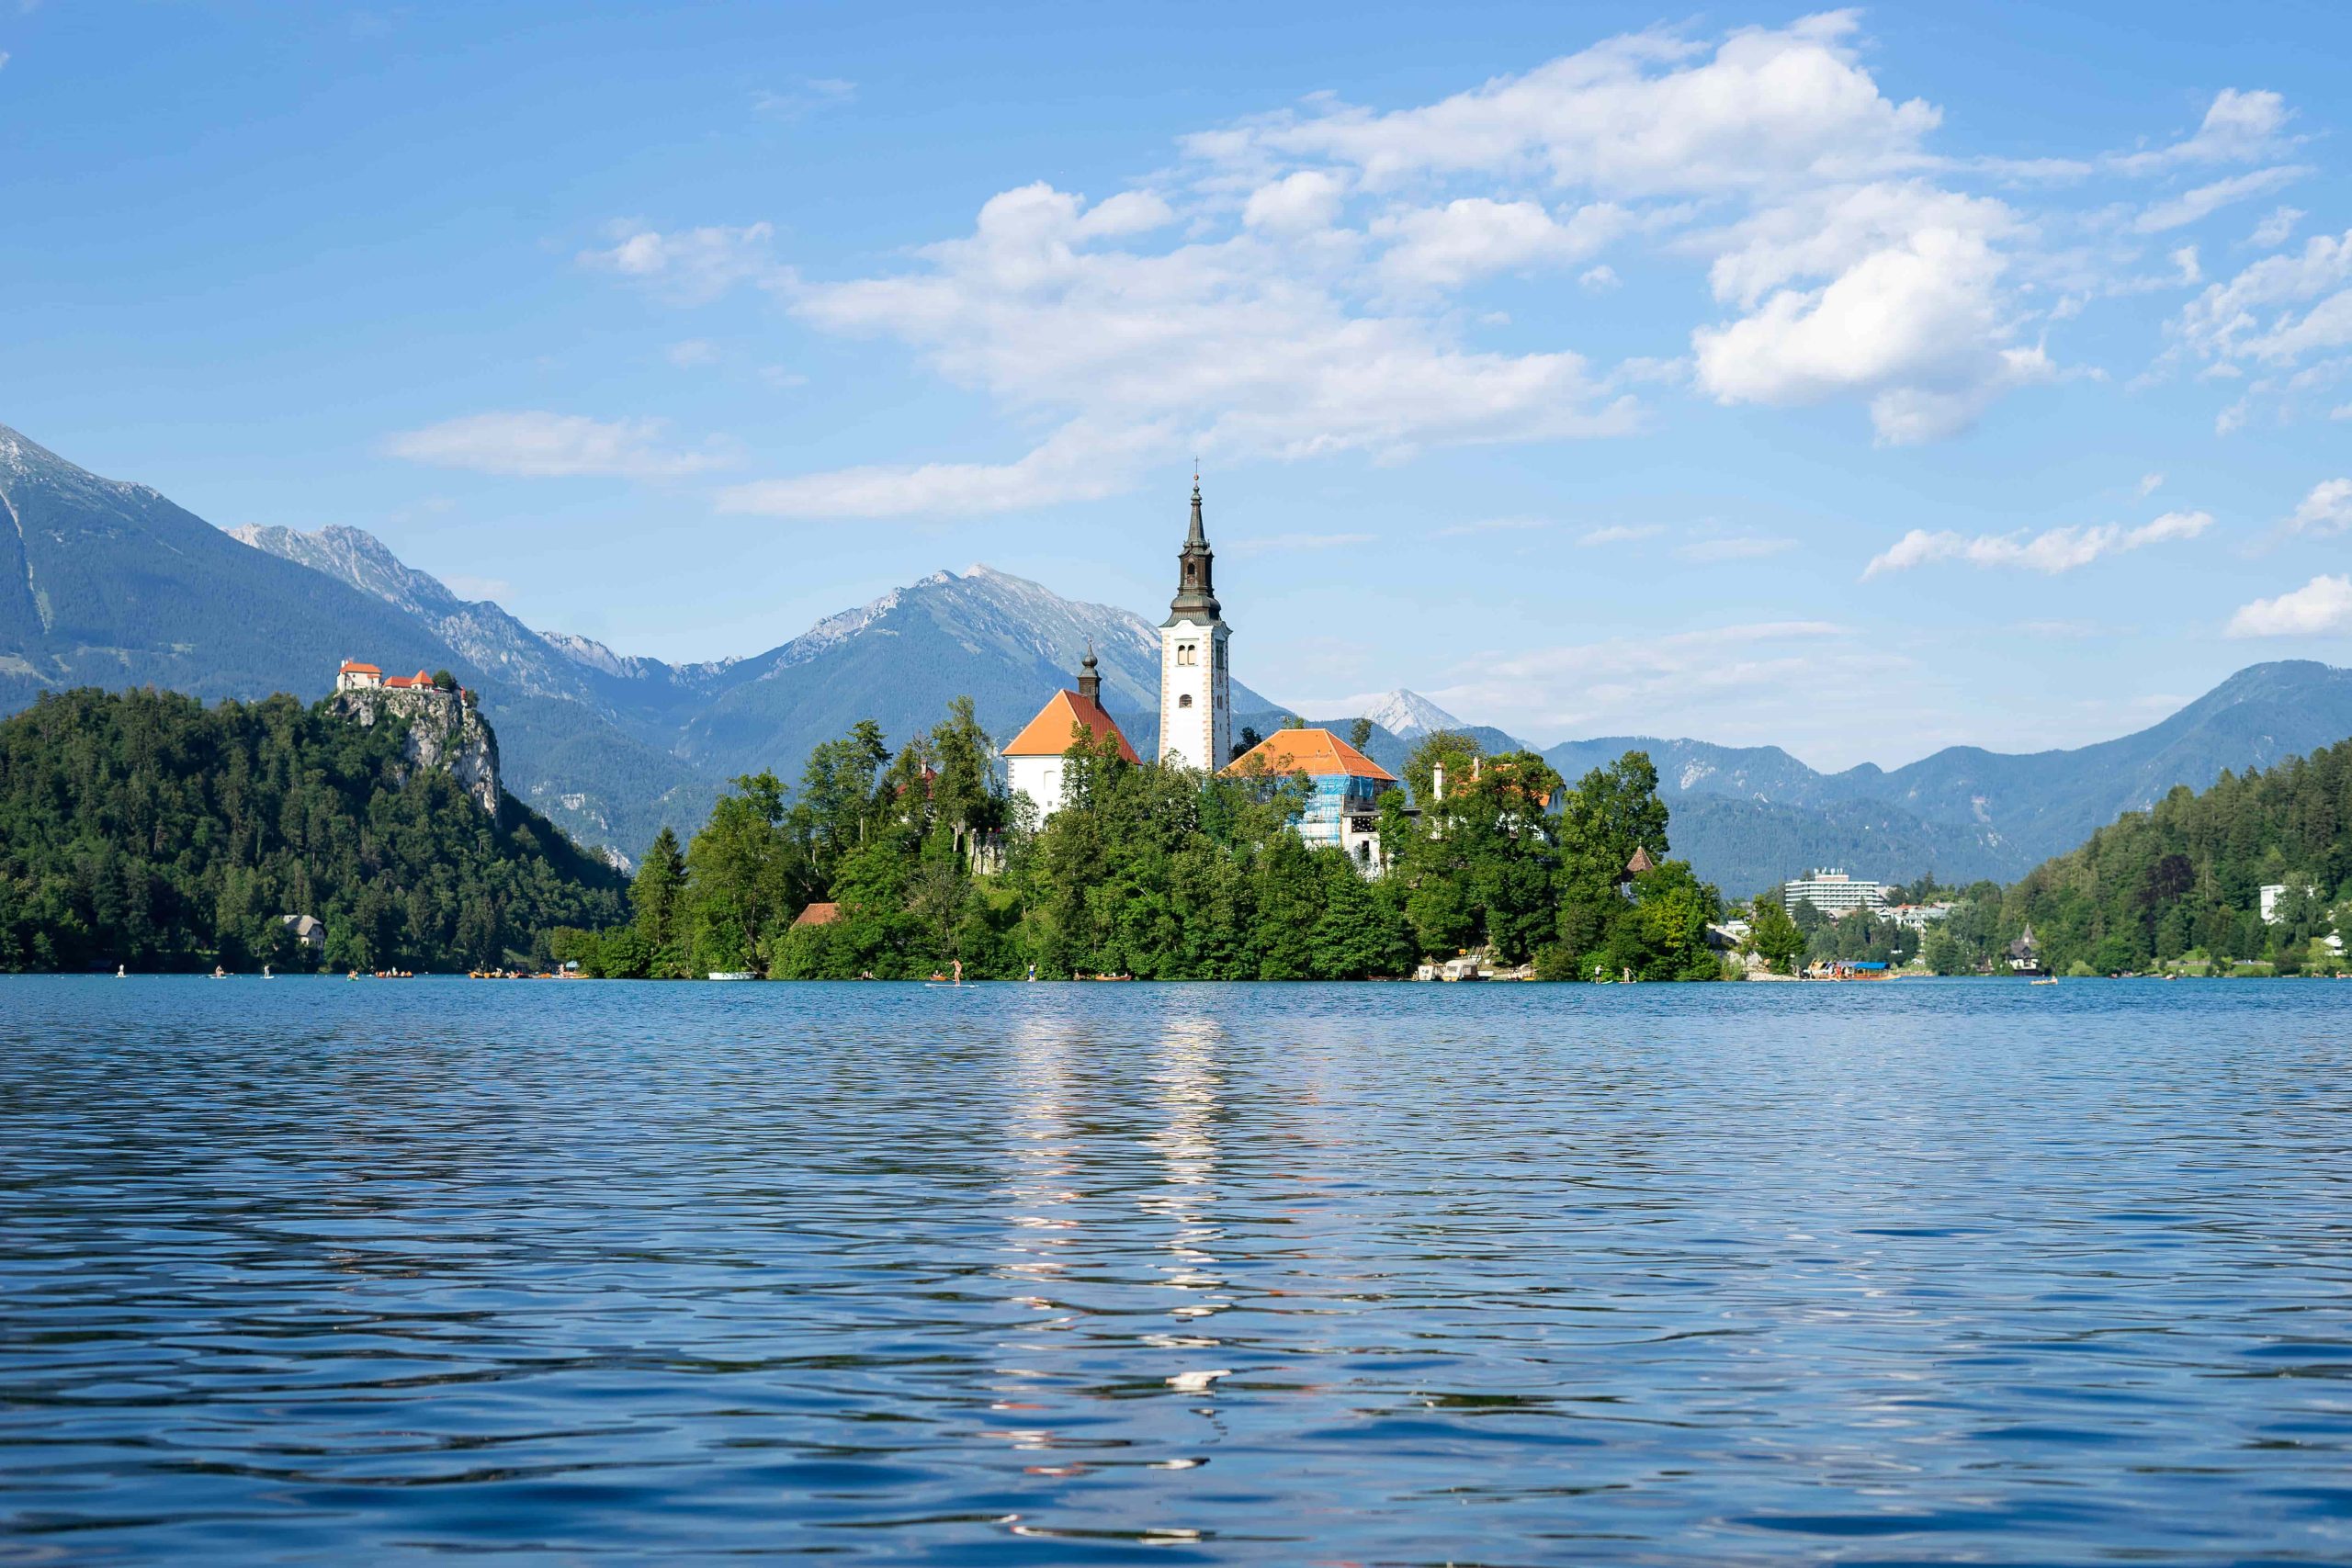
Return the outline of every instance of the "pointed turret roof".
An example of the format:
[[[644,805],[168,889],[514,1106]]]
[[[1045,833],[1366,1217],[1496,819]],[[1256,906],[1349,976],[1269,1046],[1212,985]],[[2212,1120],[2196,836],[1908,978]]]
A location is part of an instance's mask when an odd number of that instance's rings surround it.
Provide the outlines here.
[[[1180,571],[1179,590],[1171,602],[1170,622],[1183,618],[1220,618],[1221,608],[1213,590],[1213,553],[1205,538],[1199,477],[1196,470],[1193,486],[1188,533],[1179,557]]]

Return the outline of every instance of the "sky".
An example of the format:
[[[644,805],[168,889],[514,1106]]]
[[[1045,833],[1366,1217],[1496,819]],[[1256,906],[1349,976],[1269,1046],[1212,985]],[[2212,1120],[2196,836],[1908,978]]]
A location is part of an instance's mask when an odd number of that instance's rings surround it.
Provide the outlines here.
[[[1901,763],[1951,742],[2017,750],[2083,744],[2143,727],[2253,661],[2346,658],[2352,617],[2352,165],[2340,80],[2352,8],[2321,4],[1995,5],[1667,12],[1624,5],[762,6],[161,6],[7,0],[0,22],[0,420],[96,472],[151,484],[212,523],[365,527],[413,564],[537,626],[676,660],[752,654],[928,571],[982,563],[1158,619],[1170,593],[1195,461],[1240,680],[1318,714],[1399,686],[1532,741],[1630,733],[1783,746],[1817,767]]]

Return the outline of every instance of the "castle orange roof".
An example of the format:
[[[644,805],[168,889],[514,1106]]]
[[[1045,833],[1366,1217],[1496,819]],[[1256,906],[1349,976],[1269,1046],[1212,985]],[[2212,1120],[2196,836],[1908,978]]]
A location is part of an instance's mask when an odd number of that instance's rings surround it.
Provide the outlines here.
[[[1221,771],[1228,775],[1253,771],[1261,761],[1268,771],[1283,776],[1303,772],[1311,777],[1343,774],[1395,783],[1395,776],[1324,728],[1277,729],[1249,752]]]
[[[381,669],[372,664],[357,661],[346,660],[340,667],[340,673],[353,673],[381,674]]]
[[[1005,757],[1062,756],[1069,750],[1074,728],[1081,728],[1096,740],[1107,735],[1117,739],[1120,756],[1129,763],[1141,761],[1114,720],[1095,700],[1072,692],[1058,691],[1049,699],[1039,712],[1001,750]]]
[[[808,904],[793,921],[794,926],[825,926],[839,920],[840,911],[837,902],[819,901]]]

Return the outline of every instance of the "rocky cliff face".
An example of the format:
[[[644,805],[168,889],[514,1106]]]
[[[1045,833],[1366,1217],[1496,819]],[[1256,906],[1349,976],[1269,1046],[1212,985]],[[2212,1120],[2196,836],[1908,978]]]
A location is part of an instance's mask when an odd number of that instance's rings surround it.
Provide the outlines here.
[[[456,694],[426,689],[344,691],[334,697],[334,709],[366,728],[383,722],[408,725],[405,756],[414,767],[447,772],[480,807],[496,820],[501,796],[497,738],[478,712]]]

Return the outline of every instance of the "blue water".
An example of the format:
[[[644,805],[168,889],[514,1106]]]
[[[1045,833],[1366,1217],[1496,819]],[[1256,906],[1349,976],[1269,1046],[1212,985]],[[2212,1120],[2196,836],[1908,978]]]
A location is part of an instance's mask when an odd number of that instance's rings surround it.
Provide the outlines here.
[[[668,1562],[746,1553],[947,1563],[1340,1563],[2352,1562],[2352,989],[2325,983],[1894,983],[1873,987],[735,987],[82,978],[0,980],[0,1559],[367,1562],[439,1553]]]

